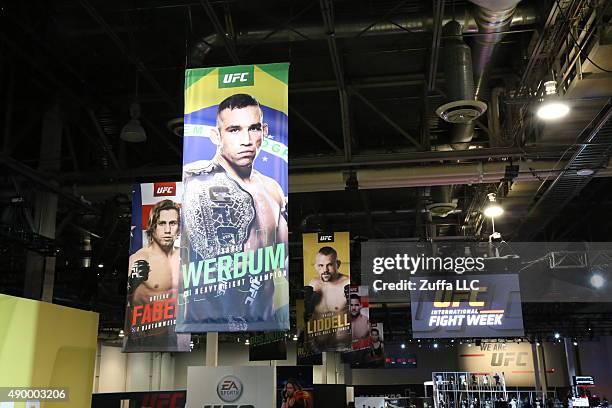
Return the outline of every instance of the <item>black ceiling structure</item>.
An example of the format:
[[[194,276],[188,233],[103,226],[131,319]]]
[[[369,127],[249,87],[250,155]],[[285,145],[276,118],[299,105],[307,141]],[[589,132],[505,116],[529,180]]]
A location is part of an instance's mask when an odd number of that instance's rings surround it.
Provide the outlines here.
[[[181,179],[183,86],[185,68],[289,61],[289,67],[291,296],[301,297],[301,233],[329,230],[350,230],[356,260],[363,240],[488,240],[492,227],[482,214],[488,192],[497,194],[507,213],[495,226],[506,240],[609,240],[610,219],[604,215],[611,202],[610,134],[612,30],[610,2],[580,0],[524,1],[408,0],[271,0],[267,1],[209,0],[135,0],[124,2],[50,0],[32,3],[0,1],[0,135],[0,292],[22,296],[30,252],[55,257],[54,302],[101,312],[101,329],[121,328],[123,319],[133,183]],[[541,337],[564,322],[554,320],[559,314],[572,323],[565,328],[568,334],[612,334],[612,310],[546,305],[546,310],[525,304],[526,333]],[[544,92],[544,82],[554,77],[572,112],[561,122],[546,124],[536,118],[535,109]],[[450,123],[435,113],[440,106],[458,100],[457,93],[486,102],[486,113],[465,123]],[[35,216],[37,196],[41,191],[58,198],[54,239],[41,233]],[[408,305],[381,305],[373,311],[398,338],[410,332]],[[143,143],[127,143],[119,137],[122,126],[128,121],[130,104],[137,99],[142,109],[141,120],[149,139]],[[50,113],[58,125],[59,142],[54,153],[47,146]],[[467,49],[471,57],[453,65],[449,59]],[[462,26],[458,37],[446,30],[452,20]],[[577,175],[578,169],[593,169],[590,175]],[[468,115],[476,108],[458,104]]]

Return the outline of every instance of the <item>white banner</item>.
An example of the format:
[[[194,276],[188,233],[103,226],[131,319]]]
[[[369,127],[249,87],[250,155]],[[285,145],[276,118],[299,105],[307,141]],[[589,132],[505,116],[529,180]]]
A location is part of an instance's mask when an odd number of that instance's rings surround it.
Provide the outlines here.
[[[188,367],[187,386],[187,406],[191,408],[208,408],[230,406],[234,407],[263,408],[275,407],[275,374],[274,367],[264,366],[212,367],[198,366],[196,367]]]

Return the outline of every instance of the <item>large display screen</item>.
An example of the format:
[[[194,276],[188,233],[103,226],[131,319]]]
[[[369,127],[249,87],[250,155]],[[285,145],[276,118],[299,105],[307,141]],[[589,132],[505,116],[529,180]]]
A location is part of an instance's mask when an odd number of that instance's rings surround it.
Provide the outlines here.
[[[435,280],[419,278],[411,278],[410,283],[417,287],[411,297],[412,330],[414,338],[499,337],[520,337],[524,335],[519,281],[518,275],[500,274],[498,275],[464,275]]]
[[[193,69],[186,70],[183,167],[183,205],[181,217],[181,268],[179,276],[179,313],[177,317],[177,331],[181,332],[289,330],[289,295],[287,275],[288,243],[287,213],[288,149],[288,63]]]

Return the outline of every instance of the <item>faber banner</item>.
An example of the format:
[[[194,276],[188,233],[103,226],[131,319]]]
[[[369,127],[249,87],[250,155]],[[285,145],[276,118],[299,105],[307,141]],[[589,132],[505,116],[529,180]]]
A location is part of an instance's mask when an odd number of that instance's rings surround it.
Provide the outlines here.
[[[177,332],[277,331],[289,329],[289,296],[287,275],[288,237],[286,204],[288,191],[288,116],[288,63],[193,69],[186,70],[183,171],[183,208],[181,220],[181,265],[179,277],[179,313],[177,317]]]
[[[334,233],[312,233],[303,235],[304,291],[304,323],[305,327],[304,342],[305,348],[315,352],[336,350],[337,351],[347,350],[351,348],[350,323],[347,298],[349,294],[350,284],[350,244],[348,231]]]
[[[132,210],[132,220],[128,277],[127,304],[125,318],[123,345],[123,352],[163,352],[190,351],[190,335],[186,333],[180,334],[175,333],[177,295],[179,275],[179,237],[181,183],[173,182],[136,184],[133,191]]]

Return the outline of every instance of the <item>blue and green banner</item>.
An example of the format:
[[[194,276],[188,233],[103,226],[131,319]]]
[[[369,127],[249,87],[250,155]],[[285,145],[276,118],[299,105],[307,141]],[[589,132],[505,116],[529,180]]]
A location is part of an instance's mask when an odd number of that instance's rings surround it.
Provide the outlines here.
[[[179,277],[179,306],[176,329],[180,332],[278,331],[289,329],[288,252],[287,204],[288,184],[288,63],[193,69],[186,71],[183,167],[183,193],[181,219],[181,261]]]

